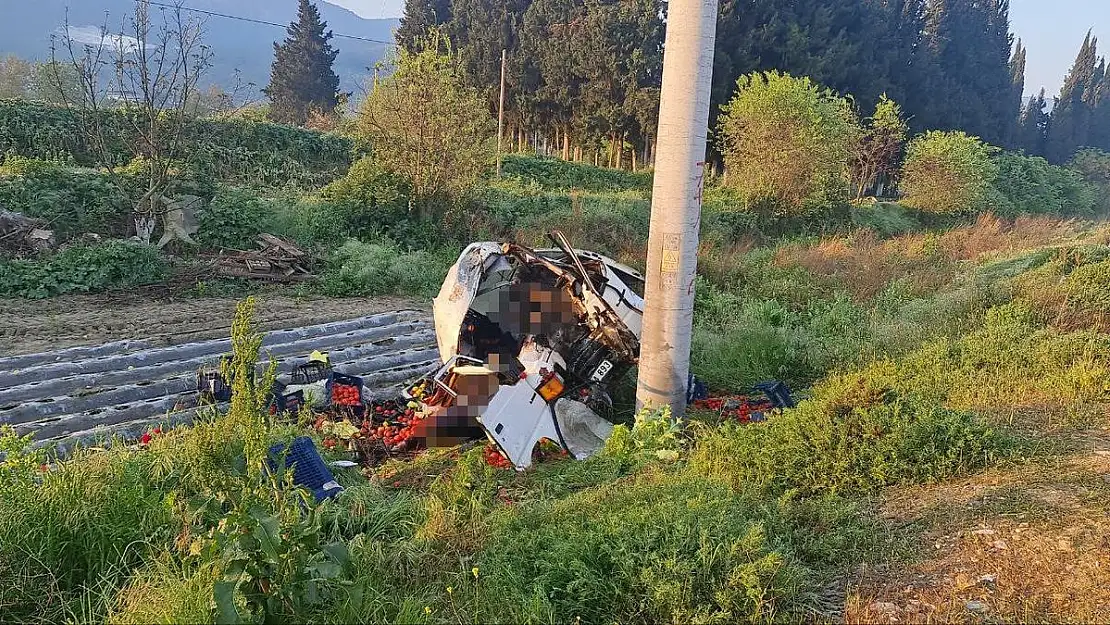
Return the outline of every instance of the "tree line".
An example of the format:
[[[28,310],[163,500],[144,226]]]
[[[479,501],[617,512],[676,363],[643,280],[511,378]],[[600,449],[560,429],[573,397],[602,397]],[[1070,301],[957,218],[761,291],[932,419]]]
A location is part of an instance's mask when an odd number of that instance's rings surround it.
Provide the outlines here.
[[[841,93],[853,93],[860,109],[872,109],[884,94],[903,104],[912,129],[962,129],[1003,147],[1018,147],[1024,70],[1024,49],[1009,30],[1009,0],[723,0],[718,19],[711,128],[716,126],[721,107],[733,95],[738,78],[751,72],[773,70],[808,77]],[[658,109],[666,4],[658,0],[407,0],[397,37],[398,45],[413,52],[434,28],[447,34],[453,51],[464,61],[466,81],[483,91],[492,111],[497,103],[501,49],[508,50],[508,124],[518,143],[546,142],[557,146],[564,158],[581,158],[601,151],[601,164],[629,164],[636,158],[650,158]]]

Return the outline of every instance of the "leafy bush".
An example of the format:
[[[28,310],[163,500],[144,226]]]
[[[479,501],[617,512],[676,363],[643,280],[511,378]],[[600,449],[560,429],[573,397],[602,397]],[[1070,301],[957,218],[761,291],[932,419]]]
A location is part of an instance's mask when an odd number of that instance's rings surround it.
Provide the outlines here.
[[[561,190],[568,191],[573,189],[596,192],[631,191],[651,191],[652,174],[648,172],[634,173],[618,169],[606,169],[587,164],[558,159],[519,155],[506,155],[503,160],[502,176],[512,179],[518,179],[525,184],[535,183],[545,190]]]
[[[0,168],[0,206],[29,216],[46,220],[61,241],[83,233],[94,233],[106,236],[121,236],[127,233],[132,206],[128,193],[107,175],[93,171],[75,169],[58,163],[18,157],[8,157]]]
[[[1085,182],[1081,174],[1066,168],[1052,165],[1042,158],[1006,153],[994,158],[999,170],[994,186],[1003,200],[1001,205],[994,207],[994,211],[1000,215],[1013,216],[1020,214],[1047,214],[1086,217],[1094,215],[1097,204],[1095,187]]]
[[[335,297],[342,297],[393,294],[412,296],[421,295],[429,296],[437,293],[448,268],[456,258],[454,254],[449,257],[445,251],[437,253],[425,251],[405,252],[388,240],[381,243],[367,243],[351,239],[335,251],[329,260],[322,287],[325,294]]]
[[[913,139],[908,146],[906,159],[901,176],[900,188],[904,195],[903,204],[931,213],[950,214],[984,211],[998,173],[998,165],[992,161],[991,155],[996,149],[984,144],[980,139],[961,132],[930,131]]]
[[[727,184],[739,191],[749,207],[764,214],[785,215],[802,213],[826,205],[845,201],[847,197],[849,160],[860,131],[858,122],[849,102],[827,89],[823,90],[807,78],[798,78],[772,71],[745,75],[738,80],[736,95],[723,109],[719,124],[720,146],[727,172]]]
[[[1068,167],[1079,174],[1089,184],[1094,186],[1100,199],[1097,206],[1103,215],[1110,211],[1110,154],[1096,149],[1083,149],[1076,153]]]
[[[371,158],[363,158],[353,166],[345,177],[332,183],[321,191],[323,198],[340,208],[335,216],[341,224],[341,229],[345,237],[366,238],[384,233],[401,238],[410,233],[413,223],[418,217],[412,213],[411,193],[409,185],[399,176],[387,172]]]
[[[163,280],[168,274],[168,265],[157,249],[149,246],[125,242],[113,241],[96,245],[71,247],[46,260],[17,260],[0,262],[0,295],[7,297],[41,298],[68,293],[97,291],[150,284]]]
[[[245,184],[275,186],[320,186],[341,175],[349,165],[352,144],[347,138],[276,124],[238,119],[200,119],[186,129],[186,153],[190,155],[190,164],[199,167],[207,177]],[[63,161],[85,166],[102,165],[100,152],[83,131],[81,115],[91,114],[68,108],[23,101],[0,100],[0,154],[13,154],[31,158]],[[109,165],[124,165],[138,156],[133,150],[135,143],[127,110],[101,110],[99,122],[112,143],[107,148]]]
[[[412,191],[426,216],[438,216],[448,198],[471,189],[488,170],[494,156],[495,126],[482,97],[476,89],[465,85],[458,59],[452,56],[440,54],[437,46],[429,46],[419,52],[399,51],[395,71],[377,85],[364,102],[357,127],[357,137],[372,146],[372,156],[383,167],[404,177],[411,185]]]
[[[931,398],[902,394],[895,390],[895,367],[882,362],[858,373],[828,378],[813,389],[814,398],[759,427],[728,426],[701,439],[690,465],[706,476],[724,478],[737,487],[756,485],[775,493],[796,490],[807,494],[865,492],[890,484],[912,482],[932,482],[968,473],[993,461],[1007,446],[1000,436],[969,413],[944,408]]]
[[[254,249],[254,240],[261,233],[268,230],[271,213],[268,203],[253,192],[243,189],[226,188],[220,190],[209,204],[198,216],[197,240],[205,246],[238,249]]]
[[[491,622],[679,622],[706,623],[787,619],[801,609],[801,586],[811,575],[765,524],[761,508],[734,495],[727,488],[699,479],[645,479],[622,481],[554,502],[534,505],[518,514],[505,514],[494,520],[478,564],[488,612],[481,619]]]

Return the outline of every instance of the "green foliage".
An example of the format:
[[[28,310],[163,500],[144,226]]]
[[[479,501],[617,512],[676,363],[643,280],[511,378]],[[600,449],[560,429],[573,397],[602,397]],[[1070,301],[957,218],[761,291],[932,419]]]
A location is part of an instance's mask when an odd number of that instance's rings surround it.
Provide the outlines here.
[[[463,84],[458,59],[440,54],[434,46],[416,53],[399,50],[395,71],[371,92],[362,107],[357,128],[357,136],[371,145],[373,158],[384,168],[406,178],[425,215],[439,215],[442,211],[441,205],[450,197],[469,190],[488,170],[494,156],[495,126],[478,91]]]
[[[623,481],[548,504],[536,505],[519,514],[502,514],[493,523],[478,564],[490,614],[481,614],[482,620],[502,622],[600,622],[689,622],[708,623],[787,619],[799,608],[800,588],[808,573],[766,528],[761,511],[717,484],[697,479],[643,479]]]
[[[1099,197],[1098,208],[1101,214],[1110,213],[1110,154],[1097,149],[1085,149],[1079,151],[1074,157],[1068,167],[1078,173],[1085,181],[1096,189]]]
[[[271,212],[267,203],[256,194],[244,189],[225,188],[220,190],[209,204],[198,216],[198,226],[197,239],[202,245],[235,249],[254,249],[254,241],[259,234],[269,229]]]
[[[329,259],[322,286],[323,292],[331,297],[344,297],[395,294],[412,296],[418,294],[431,296],[437,293],[447,269],[455,259],[444,254],[425,251],[405,252],[388,240],[378,243],[367,243],[351,239],[336,250]]]
[[[998,175],[998,165],[992,161],[991,154],[995,150],[977,138],[962,132],[949,132],[931,131],[915,138],[909,145],[900,183],[905,205],[931,213],[946,214],[970,213],[984,210],[993,185]]]
[[[726,479],[737,487],[757,485],[772,492],[798,491],[807,494],[864,492],[895,483],[934,482],[968,473],[992,462],[1003,453],[1007,442],[972,414],[946,409],[930,399],[900,394],[893,389],[892,366],[878,363],[862,373],[831,377],[814,388],[812,399],[759,427],[728,426],[700,441],[690,465],[704,475]]]
[[[1044,214],[1083,217],[1093,216],[1097,204],[1095,187],[1085,182],[1080,174],[1070,169],[1051,165],[1044,159],[1007,153],[995,158],[999,173],[994,185],[1003,200],[1002,204],[992,208],[997,214],[1011,216],[1022,214]]]
[[[121,236],[128,231],[132,205],[127,191],[109,176],[95,171],[74,169],[55,162],[42,161],[10,155],[0,166],[0,206],[29,216],[46,220],[59,239],[64,240],[85,233],[94,233],[106,236]]]
[[[919,213],[900,204],[891,202],[877,202],[867,206],[852,206],[851,211],[852,221],[856,226],[873,230],[883,237],[895,236],[923,230],[924,226]]]
[[[728,185],[739,191],[747,205],[758,212],[777,215],[797,214],[846,200],[849,159],[860,132],[856,118],[848,101],[829,90],[824,90],[807,78],[797,78],[773,71],[745,75],[738,80],[736,96],[722,109],[723,113],[719,121],[720,147],[728,173]]]
[[[617,169],[604,169],[585,164],[559,159],[517,155],[508,155],[503,159],[503,177],[519,179],[525,185],[535,183],[545,190],[569,191],[574,190],[597,192],[636,191],[651,191],[652,174],[648,172],[634,173]]]
[[[182,152],[188,156],[188,165],[209,178],[248,185],[285,186],[319,186],[341,176],[350,163],[352,143],[343,137],[269,123],[230,118],[226,119],[198,119],[186,128],[186,144]],[[29,158],[60,161],[85,166],[101,166],[99,152],[83,131],[85,125],[80,115],[93,115],[74,109],[13,100],[0,100],[0,155],[17,155]],[[126,110],[100,111],[99,123],[112,143],[107,148],[110,165],[121,166],[139,157],[132,150],[135,143]]]
[[[387,172],[373,159],[366,157],[355,163],[345,177],[334,182],[323,189],[321,196],[338,207],[334,216],[338,223],[338,229],[344,237],[365,238],[385,234],[403,239],[411,235],[419,220],[411,211],[410,188],[406,181],[397,175]]]
[[[155,247],[126,242],[112,241],[95,245],[70,247],[49,258],[41,260],[16,260],[0,262],[0,295],[7,297],[41,298],[68,293],[96,292],[109,289],[138,286],[155,283],[164,279],[169,274],[167,262]]]
[[[782,299],[775,299],[772,292],[757,294],[758,290],[724,290],[700,280],[696,290],[698,318],[695,327],[692,363],[695,372],[714,388],[741,393],[759,381],[778,378],[787,380],[796,386],[810,382],[835,367],[848,365],[858,360],[868,338],[866,314],[843,293],[832,294],[831,298],[815,297],[799,307],[791,306],[788,297],[805,298],[805,291],[781,294]],[[776,276],[783,289],[789,291],[796,285],[807,291],[815,286],[788,282],[792,279],[789,272],[778,272]]]
[[[114,597],[111,590],[124,584],[129,574],[147,558],[153,545],[171,540],[178,526],[171,509],[145,479],[150,467],[143,458],[131,455],[82,453],[70,460],[4,491],[0,504],[0,600],[6,620],[21,622],[45,622],[63,620],[98,620]]]
[[[881,181],[888,181],[897,171],[904,144],[909,131],[908,123],[904,120],[900,106],[884,94],[877,103],[874,114],[868,119],[866,129],[855,147],[851,162],[852,168],[853,190],[856,198],[862,198],[867,191]]]

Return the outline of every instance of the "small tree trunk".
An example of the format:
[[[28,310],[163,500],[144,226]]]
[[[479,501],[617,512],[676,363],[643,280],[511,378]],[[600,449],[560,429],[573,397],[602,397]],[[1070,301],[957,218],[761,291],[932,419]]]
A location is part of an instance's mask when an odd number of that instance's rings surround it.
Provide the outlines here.
[[[624,143],[626,135],[622,133],[619,138],[617,146],[616,155],[616,167],[619,169],[623,169],[624,155]]]
[[[562,135],[563,143],[563,160],[567,161],[571,160],[571,150],[569,130],[564,126]]]
[[[637,172],[637,151],[634,147],[631,151],[631,164],[632,172],[635,173]]]

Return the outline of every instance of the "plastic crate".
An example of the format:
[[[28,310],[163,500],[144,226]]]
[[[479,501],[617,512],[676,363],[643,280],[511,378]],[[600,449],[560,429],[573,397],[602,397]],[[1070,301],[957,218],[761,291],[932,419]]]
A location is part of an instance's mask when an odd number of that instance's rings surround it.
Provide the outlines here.
[[[297,437],[287,449],[285,445],[280,443],[270,447],[269,464],[271,470],[276,471],[282,466],[293,469],[295,484],[311,490],[318,502],[334,496],[343,490],[317,450],[311,437]]]
[[[356,376],[347,375],[333,371],[329,376],[326,386],[326,394],[328,403],[334,406],[351,407],[361,406],[364,402],[363,379]],[[357,389],[357,402],[345,402],[335,397],[334,392],[336,388],[341,387],[352,387]]]
[[[796,407],[796,403],[792,397],[790,389],[783,382],[776,380],[771,380],[757,383],[754,388],[764,393],[775,408],[782,409]]]
[[[305,395],[303,389],[291,392],[286,392],[287,385],[276,383],[272,391],[271,412],[273,414],[283,413],[298,414],[305,404]]]
[[[202,399],[212,402],[229,402],[233,393],[230,385],[221,372],[213,370],[203,370],[198,372],[197,381],[197,391],[201,396]]]
[[[324,363],[315,361],[301,364],[295,367],[290,374],[290,385],[307,385],[315,383],[328,378],[331,372],[330,367]]]

